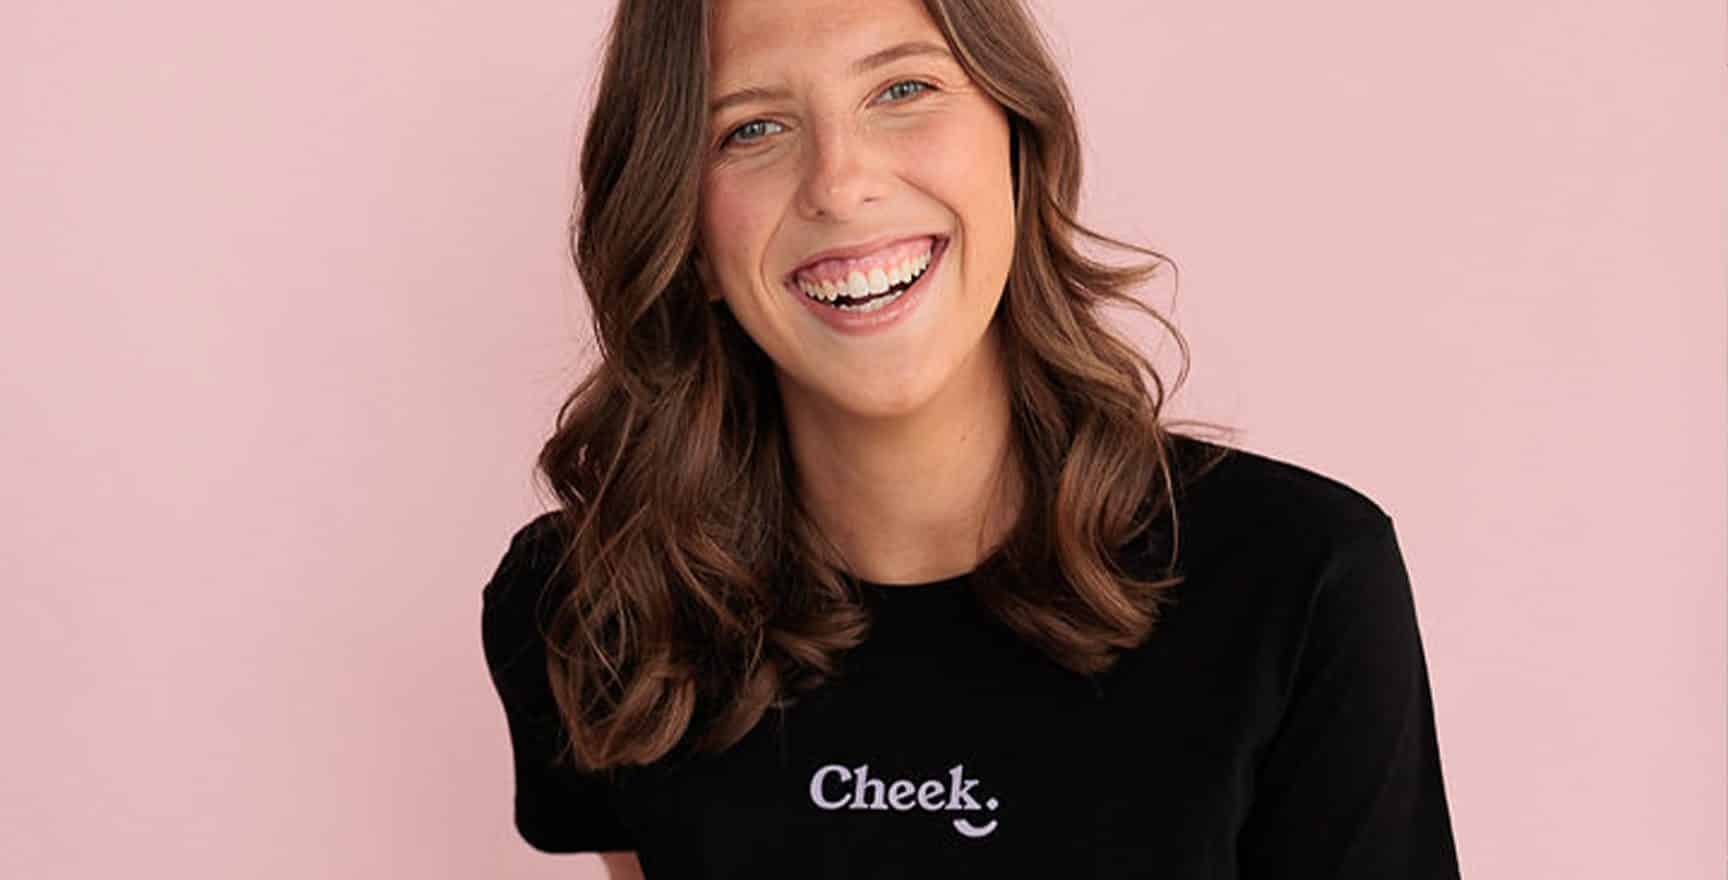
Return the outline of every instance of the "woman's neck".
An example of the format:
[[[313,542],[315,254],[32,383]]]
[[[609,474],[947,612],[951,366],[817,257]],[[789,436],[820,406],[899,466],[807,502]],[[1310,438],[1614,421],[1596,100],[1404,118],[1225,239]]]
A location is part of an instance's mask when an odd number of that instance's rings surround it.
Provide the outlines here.
[[[1020,489],[1011,454],[1011,401],[994,333],[988,333],[980,347],[941,390],[916,411],[898,419],[864,420],[787,396],[787,425],[802,499],[826,537],[840,549],[853,576],[879,583],[924,583],[971,571],[1015,522]]]

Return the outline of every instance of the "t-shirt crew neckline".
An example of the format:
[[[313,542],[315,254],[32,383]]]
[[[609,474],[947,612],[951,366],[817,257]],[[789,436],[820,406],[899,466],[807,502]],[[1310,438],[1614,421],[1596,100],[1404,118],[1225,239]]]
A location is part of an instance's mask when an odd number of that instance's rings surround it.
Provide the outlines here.
[[[904,599],[929,598],[938,594],[951,594],[963,587],[973,577],[975,572],[969,571],[963,573],[932,581],[913,583],[887,584],[858,578],[858,584],[868,593],[890,599]]]

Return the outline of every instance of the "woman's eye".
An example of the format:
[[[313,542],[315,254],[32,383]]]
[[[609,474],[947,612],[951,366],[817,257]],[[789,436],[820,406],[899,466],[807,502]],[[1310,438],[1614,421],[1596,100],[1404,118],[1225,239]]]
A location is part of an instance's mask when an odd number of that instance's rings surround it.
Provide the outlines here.
[[[745,145],[757,142],[783,128],[780,124],[769,120],[753,120],[731,130],[720,146]],[[892,102],[897,102],[935,88],[931,84],[917,80],[904,80],[891,85],[880,94]]]
[[[750,136],[754,134],[765,136],[769,132],[762,130],[769,126],[776,126],[780,124],[767,120],[753,120],[733,130],[727,137],[726,144],[738,143],[743,144],[751,143],[761,138]]]
[[[902,97],[907,97],[932,88],[931,84],[915,80],[907,80],[893,84],[881,94],[888,96],[896,96],[895,101]],[[916,87],[909,89],[905,87]]]

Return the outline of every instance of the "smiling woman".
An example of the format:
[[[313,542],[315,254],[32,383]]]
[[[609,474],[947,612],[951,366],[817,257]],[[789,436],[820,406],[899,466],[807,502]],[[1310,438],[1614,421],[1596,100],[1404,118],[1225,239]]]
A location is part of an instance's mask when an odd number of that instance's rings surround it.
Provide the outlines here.
[[[1008,111],[974,82],[921,6],[908,2],[861,7],[838,5],[788,18],[778,3],[720,3],[713,14],[711,134],[718,144],[702,175],[698,268],[710,298],[718,300],[778,368],[791,441],[805,462],[816,456],[865,463],[844,447],[864,446],[907,462],[927,457],[868,436],[866,425],[929,425],[936,414],[950,424],[980,424],[979,438],[1000,436],[1008,416],[993,323],[1014,251],[1015,208]],[[897,293],[908,262],[929,266],[927,277]],[[825,480],[812,491],[832,497],[842,488]],[[985,458],[969,466],[976,477],[996,464]],[[829,532],[845,532],[858,523],[835,522]],[[831,475],[832,462],[809,469]]]
[[[1422,648],[1392,522],[1370,498],[1316,472],[1170,430],[1164,378],[1100,316],[1110,303],[1140,309],[1161,324],[1188,358],[1180,332],[1132,293],[1165,262],[1157,253],[1088,231],[1076,218],[1081,156],[1071,100],[1031,18],[1016,0],[623,0],[617,8],[583,151],[572,244],[604,358],[572,393],[538,462],[562,505],[519,528],[483,593],[486,658],[511,729],[519,833],[545,852],[636,852],[648,877],[878,876],[1451,877],[1457,873]],[[1155,259],[1117,267],[1082,254],[1082,238]]]

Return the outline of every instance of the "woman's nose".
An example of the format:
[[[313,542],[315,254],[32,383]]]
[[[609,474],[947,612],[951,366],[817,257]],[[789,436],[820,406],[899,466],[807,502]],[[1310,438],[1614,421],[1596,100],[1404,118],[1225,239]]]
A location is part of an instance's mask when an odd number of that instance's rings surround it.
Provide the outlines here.
[[[861,206],[879,198],[875,156],[857,132],[835,125],[813,127],[811,137],[806,141],[799,198],[805,219],[847,220],[852,218]]]

